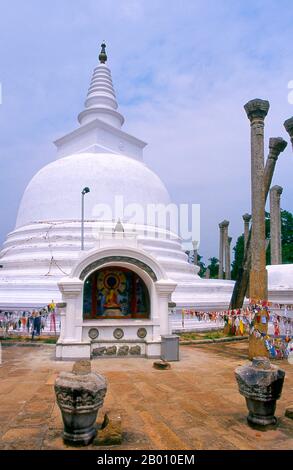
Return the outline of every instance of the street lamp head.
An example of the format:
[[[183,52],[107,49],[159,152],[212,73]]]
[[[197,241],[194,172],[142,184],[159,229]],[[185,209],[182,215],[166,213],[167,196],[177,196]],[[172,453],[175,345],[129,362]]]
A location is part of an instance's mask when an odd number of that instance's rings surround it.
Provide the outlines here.
[[[84,195],[90,192],[90,189],[87,187],[86,187],[82,190],[82,194]]]

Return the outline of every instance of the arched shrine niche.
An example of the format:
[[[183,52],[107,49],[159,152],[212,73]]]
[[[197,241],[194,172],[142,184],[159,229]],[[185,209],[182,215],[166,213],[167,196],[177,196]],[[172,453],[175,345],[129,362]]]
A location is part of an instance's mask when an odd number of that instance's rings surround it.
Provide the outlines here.
[[[147,286],[138,274],[130,269],[118,266],[111,266],[96,270],[89,275],[84,281],[83,300],[83,317],[85,320],[100,319],[144,319],[150,317],[150,298]]]

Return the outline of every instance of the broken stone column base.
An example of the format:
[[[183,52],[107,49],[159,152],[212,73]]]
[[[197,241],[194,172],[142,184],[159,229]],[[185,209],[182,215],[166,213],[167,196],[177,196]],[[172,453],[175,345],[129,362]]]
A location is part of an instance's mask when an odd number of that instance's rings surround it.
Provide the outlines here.
[[[251,362],[235,369],[235,374],[239,389],[240,394],[245,397],[247,406],[249,413],[247,419],[248,423],[253,425],[262,426],[274,425],[277,421],[274,415],[276,407],[276,401],[280,398],[282,390],[285,374],[283,370],[274,365],[271,365],[269,360],[265,357],[257,357]]]
[[[64,426],[63,439],[66,444],[77,446],[84,446],[89,444],[94,438],[96,434],[96,427],[95,425],[98,411],[103,405],[104,399],[107,389],[107,383],[105,377],[92,371],[90,361],[85,360],[81,360],[74,363],[72,372],[61,372],[55,382],[55,387],[56,401],[61,411]]]

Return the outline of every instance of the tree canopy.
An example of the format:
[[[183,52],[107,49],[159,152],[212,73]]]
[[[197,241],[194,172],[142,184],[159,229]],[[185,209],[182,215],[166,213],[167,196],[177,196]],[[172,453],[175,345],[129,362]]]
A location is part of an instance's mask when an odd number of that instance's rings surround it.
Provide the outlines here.
[[[285,210],[281,210],[281,229],[282,251],[282,263],[285,264],[293,263],[293,214],[290,212]],[[237,239],[236,243],[233,249],[234,253],[234,259],[232,263],[231,276],[233,280],[237,279],[239,269],[242,265],[244,254],[244,234],[241,234]],[[202,260],[202,256],[198,254],[198,264],[200,268],[199,274],[202,278],[205,274],[208,267],[210,271],[210,278],[213,279],[218,278],[219,266],[219,261],[216,257],[212,257],[207,260],[210,262],[207,267]],[[267,264],[271,264],[270,255],[270,246],[269,242],[270,236],[270,215],[267,211],[265,214],[266,219],[265,223],[267,244],[266,259]],[[194,263],[194,255],[192,251],[186,251],[190,263]]]
[[[281,230],[282,252],[282,263],[285,264],[293,263],[293,214],[285,210],[281,210]],[[231,276],[234,281],[237,277],[239,268],[241,267],[243,261],[244,251],[244,233],[238,237],[236,244],[233,249],[234,253],[234,260],[232,266]],[[266,212],[266,238],[269,242],[270,236],[270,214]],[[270,249],[270,244],[268,243],[266,254],[266,260],[267,264],[271,264]]]

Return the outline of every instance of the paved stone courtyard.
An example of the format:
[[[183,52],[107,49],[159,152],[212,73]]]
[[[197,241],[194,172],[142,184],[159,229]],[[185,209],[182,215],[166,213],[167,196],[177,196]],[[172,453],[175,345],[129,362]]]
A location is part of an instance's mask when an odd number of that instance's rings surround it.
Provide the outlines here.
[[[93,369],[105,375],[108,380],[108,391],[102,414],[109,410],[121,413],[124,443],[114,449],[206,449],[293,449],[293,421],[284,416],[285,408],[293,403],[293,366],[284,361],[277,362],[286,370],[283,394],[277,405],[278,427],[263,432],[250,428],[246,423],[247,411],[244,398],[239,395],[234,375],[235,366],[243,364],[247,357],[247,342],[209,344],[198,346],[181,346],[181,361],[173,364],[171,370],[162,371],[153,369],[151,360],[143,359],[99,359],[92,361]],[[57,374],[62,370],[71,370],[73,362],[55,362],[54,357],[54,345],[19,346],[3,347],[2,362],[0,369],[0,449],[66,449],[61,436],[62,424],[60,412],[55,402],[53,385]]]

